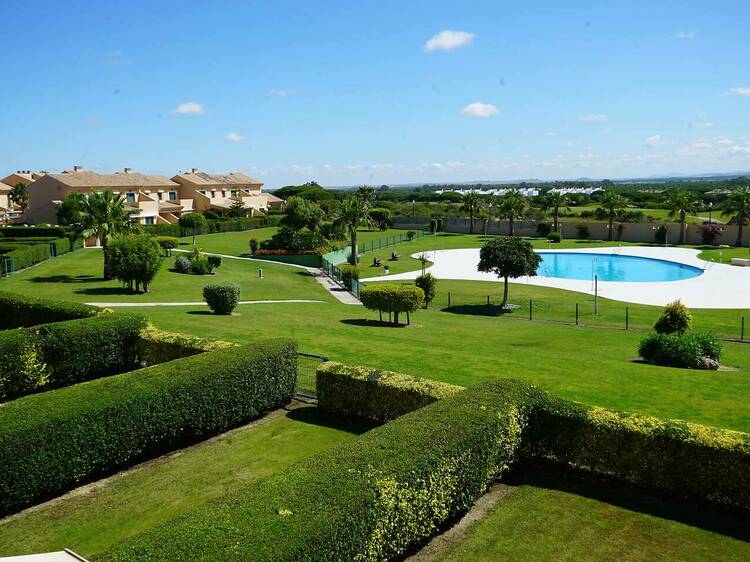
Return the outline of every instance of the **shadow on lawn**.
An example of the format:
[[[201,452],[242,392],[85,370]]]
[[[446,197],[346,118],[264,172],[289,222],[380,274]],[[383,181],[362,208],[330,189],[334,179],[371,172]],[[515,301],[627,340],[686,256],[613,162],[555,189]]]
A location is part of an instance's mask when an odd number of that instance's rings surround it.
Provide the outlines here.
[[[379,424],[354,417],[328,414],[322,411],[318,407],[310,406],[298,408],[290,411],[285,415],[290,419],[304,423],[350,432],[359,435],[377,426]]]
[[[79,289],[73,292],[77,294],[88,295],[137,295],[146,294],[144,293],[139,293],[125,287],[92,287],[94,288]]]
[[[103,278],[91,275],[79,275],[75,276],[63,275],[53,275],[49,276],[39,276],[31,278],[30,281],[34,283],[88,283],[104,281]]]
[[[339,321],[344,324],[356,326],[373,327],[398,328],[405,328],[409,326],[404,323],[395,324],[385,321],[374,320],[368,319],[343,319]]]
[[[514,309],[503,309],[500,305],[488,304],[478,304],[474,305],[460,305],[442,308],[441,311],[456,314],[478,316],[487,316],[494,317],[503,315],[513,313]]]
[[[599,477],[551,462],[538,462],[531,465],[520,465],[512,471],[504,481],[511,485],[528,485],[573,494],[636,512],[674,521],[744,541],[750,542],[750,528],[745,517],[727,510],[704,505],[671,499],[650,494],[607,477]]]

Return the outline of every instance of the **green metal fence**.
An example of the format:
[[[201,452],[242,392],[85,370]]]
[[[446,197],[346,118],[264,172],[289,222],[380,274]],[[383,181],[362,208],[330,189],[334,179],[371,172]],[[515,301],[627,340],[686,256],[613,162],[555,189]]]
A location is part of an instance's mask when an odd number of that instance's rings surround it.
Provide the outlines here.
[[[298,352],[298,358],[296,392],[299,395],[312,398],[316,397],[316,372],[317,368],[321,363],[329,360],[327,356],[323,355]]]

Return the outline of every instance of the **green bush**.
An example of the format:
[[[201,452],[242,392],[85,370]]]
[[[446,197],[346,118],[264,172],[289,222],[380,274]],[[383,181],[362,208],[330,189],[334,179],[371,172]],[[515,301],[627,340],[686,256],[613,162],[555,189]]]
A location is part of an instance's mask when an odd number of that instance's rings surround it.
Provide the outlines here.
[[[416,236],[416,232],[412,230],[408,230],[406,234],[408,242],[409,241],[413,241]]]
[[[257,239],[252,237],[249,241],[249,247],[252,254],[253,254],[257,251],[259,247],[259,243]]]
[[[0,229],[0,236],[9,238],[18,237],[16,238],[27,237],[46,237],[61,238],[66,237],[66,232],[64,228],[60,227],[24,227],[2,226]]]
[[[347,290],[351,290],[353,285],[353,280],[359,280],[360,275],[360,271],[358,266],[353,265],[349,264],[343,264],[338,266],[341,272],[341,280],[344,286]]]
[[[661,244],[666,244],[668,232],[666,226],[660,224],[656,229],[654,233],[654,238],[656,243]]]
[[[148,292],[148,287],[162,265],[162,251],[160,246],[154,238],[139,233],[115,237],[109,244],[109,266],[111,275],[120,281],[125,285],[129,286],[131,290]]]
[[[206,275],[212,272],[212,268],[208,260],[204,258],[202,259],[195,259],[191,260],[191,273],[198,275]]]
[[[665,307],[660,318],[657,321],[654,327],[656,332],[664,334],[671,334],[673,333],[682,334],[688,331],[692,324],[692,315],[686,306],[678,299]]]
[[[546,237],[549,242],[556,243],[560,243],[562,240],[562,236],[560,232],[556,231],[550,231],[546,236]]]
[[[211,268],[212,269],[219,268],[222,264],[222,256],[210,255],[207,258],[208,263]]]
[[[537,232],[540,236],[546,237],[548,235],[552,232],[552,227],[549,223],[545,223],[541,222],[539,223],[538,223],[536,228]]]
[[[41,324],[94,316],[104,311],[100,308],[83,304],[33,297],[7,292],[0,291],[0,329],[8,329],[33,326]]]
[[[382,312],[393,314],[393,323],[399,324],[399,314],[405,312],[408,314],[417,310],[422,304],[424,300],[424,294],[421,288],[407,285],[379,284],[364,287],[360,292],[360,299],[363,305],[370,310],[379,311],[382,322]]]
[[[674,367],[702,369],[713,369],[718,367],[722,349],[720,342],[711,333],[695,334],[664,334],[655,332],[645,337],[639,344],[639,355],[644,359],[655,364]],[[705,361],[706,357],[712,361]]]
[[[59,494],[76,486],[177,447],[218,434],[256,418],[268,411],[286,404],[294,394],[296,371],[296,345],[288,340],[271,340],[180,359],[118,376],[102,378],[73,386],[29,396],[6,403],[0,410],[0,513],[8,513]]]
[[[90,318],[45,324],[31,328],[22,328],[0,332],[0,400],[14,398],[40,389],[60,387],[91,379],[132,370],[138,366],[138,345],[141,331],[146,324],[145,318],[127,314],[107,314]],[[15,360],[23,355],[24,361]],[[37,368],[43,364],[43,372]]]
[[[231,348],[237,345],[232,343],[219,340],[211,340],[183,334],[163,331],[150,324],[141,330],[138,345],[138,358],[141,363],[149,366],[205,352]]]
[[[188,274],[192,272],[192,264],[191,260],[187,257],[183,255],[180,255],[175,258],[174,267],[176,272],[184,274]]]
[[[442,398],[455,394],[464,389],[458,386],[392,372],[353,366],[332,362],[325,362],[318,367],[316,381],[318,407],[330,413],[352,415],[382,423],[392,420]]]
[[[305,459],[264,480],[241,485],[227,496],[118,544],[100,558],[104,561],[193,559],[197,552],[205,560],[227,559],[262,561],[380,560],[401,559],[410,547],[433,534],[443,524],[470,507],[497,475],[507,472],[521,439],[526,415],[522,401],[525,385],[515,382],[489,382],[432,404],[317,455]]]
[[[206,285],[203,289],[203,297],[212,311],[216,314],[222,314],[226,315],[231,314],[239,302],[240,298],[240,286],[235,283],[218,283]]]
[[[580,239],[587,239],[591,237],[590,231],[587,225],[582,224],[578,224],[576,228],[577,236]]]
[[[18,271],[50,258],[50,247],[48,243],[30,244],[4,243],[0,243],[0,254],[11,258],[13,262],[13,270]]]
[[[179,247],[179,240],[177,237],[165,236],[155,236],[154,239],[159,245],[162,249],[165,257],[171,256],[171,250]]]
[[[436,290],[437,278],[430,273],[426,273],[419,276],[415,279],[415,286],[421,289],[424,294],[424,305],[426,309],[429,305],[429,303],[435,298]]]

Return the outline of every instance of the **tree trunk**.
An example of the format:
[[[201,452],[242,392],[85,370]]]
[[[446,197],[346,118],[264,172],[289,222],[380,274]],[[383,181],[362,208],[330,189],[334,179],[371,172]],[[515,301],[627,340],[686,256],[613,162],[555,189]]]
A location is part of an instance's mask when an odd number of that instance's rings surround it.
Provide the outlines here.
[[[514,219],[512,215],[510,216],[509,217],[509,235],[512,236],[514,235]]]
[[[105,280],[111,280],[110,266],[109,262],[110,260],[108,244],[105,238],[104,240],[101,241],[102,246],[103,258],[104,262],[103,269],[103,276]]]
[[[680,213],[680,232],[678,245],[682,245],[684,243],[686,226],[685,219],[685,215],[684,211]]]
[[[485,219],[484,224],[484,236],[487,237],[488,231],[488,229],[489,219]]]
[[[614,218],[611,214],[609,220],[608,237],[608,241],[612,241],[613,239],[613,222]]]
[[[501,306],[501,309],[503,309],[507,306],[508,302],[508,276],[504,277],[504,285],[503,298]]]
[[[473,234],[474,224],[474,216],[473,212],[471,213],[470,214],[470,224],[469,233],[472,234]]]
[[[349,260],[351,264],[355,266],[358,264],[357,245],[357,232],[355,227],[350,231],[351,243],[351,254]]]
[[[395,324],[399,324],[399,313],[398,311],[394,311],[393,315],[393,323]]]
[[[194,246],[196,242],[196,228],[194,225],[193,229],[192,244]]]
[[[553,230],[557,232],[559,230],[558,226],[559,222],[559,212],[557,208],[555,208],[553,215]]]
[[[740,218],[742,217],[738,217],[737,226],[738,224],[738,232],[736,241],[736,245],[737,247],[741,247],[743,246],[742,239],[743,223],[744,221]]]

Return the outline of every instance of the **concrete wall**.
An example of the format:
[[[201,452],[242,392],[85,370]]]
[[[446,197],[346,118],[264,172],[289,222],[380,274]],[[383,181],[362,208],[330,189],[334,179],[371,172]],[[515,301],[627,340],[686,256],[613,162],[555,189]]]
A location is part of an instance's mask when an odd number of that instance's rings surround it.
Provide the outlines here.
[[[588,228],[591,240],[608,240],[608,229],[606,223],[580,221],[568,217],[561,220],[561,228],[564,238],[577,238],[577,225],[584,225]],[[655,243],[655,229],[661,224],[653,223],[623,223],[625,228],[620,239],[628,242]],[[396,216],[394,220],[394,227],[402,229],[421,229],[430,224],[430,219],[425,217],[408,217]],[[462,233],[470,233],[470,220],[461,218],[445,218],[443,222],[443,230],[447,232]],[[714,245],[735,245],[738,227],[734,225],[717,225],[724,230],[716,237]],[[514,225],[514,234],[524,236],[538,236],[535,221],[516,221]],[[686,244],[702,245],[702,225],[687,225],[685,239]],[[508,221],[495,220],[488,223],[487,233],[493,235],[509,235]],[[679,224],[666,224],[668,243],[676,244],[679,238]],[[474,234],[483,234],[485,225],[483,220],[474,219]],[[744,227],[743,232],[743,246],[750,245],[750,227]],[[612,238],[617,241],[617,230]]]

